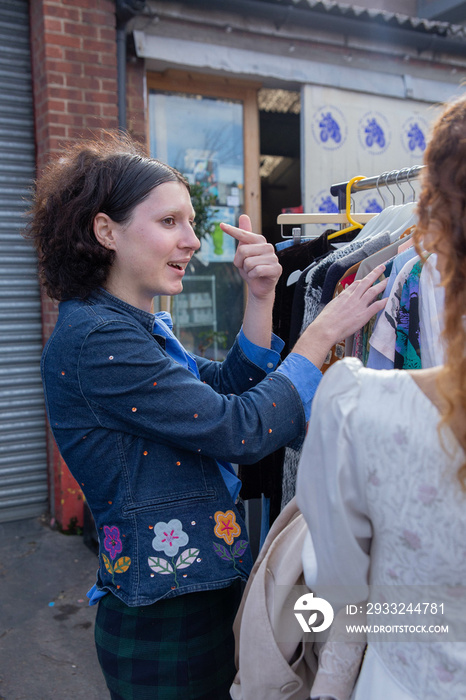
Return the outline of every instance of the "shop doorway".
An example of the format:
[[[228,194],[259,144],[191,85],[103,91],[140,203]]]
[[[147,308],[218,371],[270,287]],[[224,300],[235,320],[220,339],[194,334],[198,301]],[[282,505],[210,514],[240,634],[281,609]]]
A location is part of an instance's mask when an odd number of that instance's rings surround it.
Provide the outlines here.
[[[262,211],[262,231],[269,241],[275,244],[281,239],[279,226],[277,224],[277,216],[285,210],[299,208],[302,203],[301,199],[300,118],[301,106],[300,93],[296,91],[263,88],[258,91],[258,99],[260,134],[260,168]]]

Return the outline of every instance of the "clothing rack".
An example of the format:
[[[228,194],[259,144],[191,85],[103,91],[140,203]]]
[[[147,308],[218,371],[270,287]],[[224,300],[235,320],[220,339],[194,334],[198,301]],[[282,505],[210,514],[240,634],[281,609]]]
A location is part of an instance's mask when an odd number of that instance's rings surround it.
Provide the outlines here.
[[[324,223],[345,225],[348,221],[345,213],[346,207],[346,190],[348,182],[331,185],[330,193],[338,198],[338,206],[340,213],[331,214],[325,213],[308,213],[280,214],[277,218],[277,222],[281,227],[281,238],[293,238],[283,233],[283,225],[297,226],[310,223],[317,224]],[[386,171],[377,176],[365,178],[354,183],[351,188],[351,194],[371,189],[377,189],[380,195],[384,199],[379,189],[382,185],[387,188],[394,198],[393,192],[389,188],[389,184],[398,186],[402,183],[409,183],[418,178],[425,166],[416,165],[398,170]],[[352,214],[352,218],[363,225],[378,214],[357,212]]]
[[[371,189],[377,189],[380,195],[379,186],[386,186],[389,190],[389,185],[394,185],[398,186],[404,182],[410,183],[410,181],[418,178],[425,166],[420,165],[416,165],[411,167],[406,167],[399,170],[395,170],[384,172],[380,175],[367,178],[358,181],[353,184],[351,188],[351,193],[355,193]],[[333,184],[330,189],[331,195],[338,197],[338,206],[341,212],[346,209],[346,189],[348,182]]]

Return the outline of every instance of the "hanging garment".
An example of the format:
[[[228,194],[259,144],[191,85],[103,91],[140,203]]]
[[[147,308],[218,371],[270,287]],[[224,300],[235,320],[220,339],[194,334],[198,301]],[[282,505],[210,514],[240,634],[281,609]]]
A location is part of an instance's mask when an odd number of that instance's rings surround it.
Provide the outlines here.
[[[275,300],[273,310],[273,332],[281,338],[285,344],[281,354],[283,360],[291,349],[289,342],[292,306],[296,283],[299,278],[298,274],[295,283],[289,284],[289,280],[292,273],[307,267],[317,258],[327,254],[330,246],[325,232],[319,238],[290,246],[277,252],[277,256],[283,270],[276,287]]]
[[[321,370],[323,373],[333,364],[337,361],[343,359],[345,356],[346,346],[346,342],[344,339],[338,342],[332,347],[324,361]],[[345,290],[349,286],[353,283],[359,267],[361,263],[358,262],[344,272],[344,276],[337,283],[333,296],[333,299]],[[357,254],[360,251],[356,251]]]
[[[309,590],[305,586],[301,554],[308,529],[294,498],[283,511],[272,526],[251,573],[233,626],[236,645],[235,660],[238,671],[230,691],[233,700],[305,700],[330,696],[339,700],[349,700],[360,666],[365,643],[341,643],[340,620],[334,620],[325,644],[306,641],[293,613],[293,606],[298,596]]]
[[[292,347],[289,341],[292,305],[296,284],[288,285],[287,282],[293,271],[310,265],[315,259],[326,255],[329,249],[328,232],[324,232],[319,238],[300,243],[292,244],[278,251],[278,258],[283,270],[282,274],[277,284],[273,314],[273,332],[281,338],[285,344],[281,353],[282,360],[286,357]],[[280,512],[282,496],[281,491],[284,454],[284,448],[280,448],[256,463],[238,466],[238,475],[242,483],[240,496],[244,501],[264,496],[268,499],[269,525],[273,522]],[[267,523],[263,522],[261,530],[261,541],[267,532]]]
[[[402,289],[397,317],[395,348],[395,356],[394,363],[395,369],[421,369],[421,358],[419,312],[419,281],[423,265],[423,261],[419,260],[414,265],[404,284]]]
[[[305,306],[301,329],[301,335],[307,327],[317,316],[321,309],[320,303],[326,274],[332,263],[339,259],[344,257],[349,253],[362,247],[364,241],[358,241],[349,243],[343,247],[335,251],[330,253],[314,267],[310,269],[306,279],[307,286],[305,296]]]
[[[389,280],[389,286],[393,276],[391,288],[385,308],[378,320],[369,341],[370,345],[387,358],[392,369],[394,367],[395,355],[395,346],[396,338],[395,331],[397,323],[397,317],[403,286],[411,270],[420,257],[414,252],[414,257],[411,256],[398,273],[396,264],[394,264]],[[410,250],[405,252],[407,258],[411,252]],[[405,255],[401,253],[400,258]]]
[[[363,241],[363,245],[359,249],[348,254],[348,255],[333,262],[329,268],[325,277],[320,303],[324,305],[330,302],[334,295],[337,284],[344,276],[347,270],[357,263],[361,263],[365,259],[389,245],[390,241],[390,236],[389,231],[385,231],[375,236]]]
[[[440,274],[436,267],[437,254],[431,254],[424,264],[419,281],[419,306],[420,340],[422,351],[422,368],[428,368],[443,364],[444,358],[444,350],[442,341],[444,301],[444,288],[440,285],[441,281]]]

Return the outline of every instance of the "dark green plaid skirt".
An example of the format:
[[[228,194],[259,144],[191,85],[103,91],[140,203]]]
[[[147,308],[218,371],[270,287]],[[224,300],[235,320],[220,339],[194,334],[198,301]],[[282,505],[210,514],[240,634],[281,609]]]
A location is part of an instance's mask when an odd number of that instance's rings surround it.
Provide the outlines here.
[[[98,657],[112,700],[230,700],[229,690],[235,674],[232,626],[241,596],[241,584],[239,581],[226,588],[183,595],[148,606],[129,607],[110,593],[100,600],[96,618],[95,637]]]

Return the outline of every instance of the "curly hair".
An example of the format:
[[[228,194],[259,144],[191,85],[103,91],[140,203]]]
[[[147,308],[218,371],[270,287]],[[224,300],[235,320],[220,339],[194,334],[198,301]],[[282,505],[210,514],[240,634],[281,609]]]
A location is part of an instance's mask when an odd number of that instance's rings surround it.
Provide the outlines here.
[[[416,248],[430,252],[441,251],[443,264],[442,285],[445,290],[444,329],[443,334],[446,350],[445,362],[438,378],[438,389],[444,401],[441,424],[451,424],[455,415],[466,415],[466,330],[464,319],[466,308],[466,98],[463,97],[447,105],[434,123],[430,140],[424,156],[425,167],[418,205],[419,222],[415,235]],[[466,462],[459,470],[458,474],[462,487],[466,491]],[[459,437],[462,446],[466,451],[466,424]]]
[[[29,220],[24,236],[33,240],[38,254],[40,279],[50,297],[59,301],[73,297],[83,298],[106,281],[114,258],[114,252],[103,247],[96,239],[93,229],[94,217],[101,211],[118,223],[129,223],[135,207],[146,198],[155,187],[166,182],[181,182],[189,189],[188,181],[173,168],[145,155],[143,149],[121,133],[106,132],[98,139],[82,141],[68,147],[57,160],[50,163],[36,184]]]

